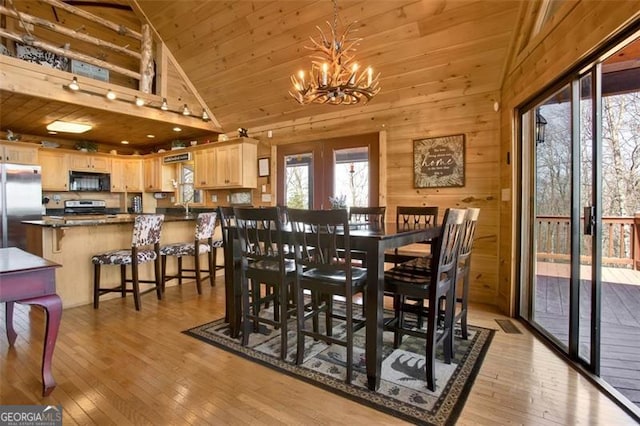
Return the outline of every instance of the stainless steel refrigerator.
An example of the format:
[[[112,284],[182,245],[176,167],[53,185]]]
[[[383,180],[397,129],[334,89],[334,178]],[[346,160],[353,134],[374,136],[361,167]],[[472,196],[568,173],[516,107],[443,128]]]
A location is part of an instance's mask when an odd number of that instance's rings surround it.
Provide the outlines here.
[[[18,247],[26,250],[27,241],[26,234],[26,226],[20,221],[29,220],[40,220],[42,215],[42,199],[41,170],[40,166],[9,164],[0,164],[0,247]]]

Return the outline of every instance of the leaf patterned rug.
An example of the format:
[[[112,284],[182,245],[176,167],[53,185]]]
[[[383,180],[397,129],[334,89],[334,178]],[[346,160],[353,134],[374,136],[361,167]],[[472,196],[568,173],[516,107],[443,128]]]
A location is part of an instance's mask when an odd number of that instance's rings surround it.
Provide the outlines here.
[[[383,357],[381,383],[378,392],[370,391],[366,386],[366,369],[364,349],[365,329],[358,330],[354,338],[354,361],[353,380],[351,386],[345,383],[345,348],[338,345],[330,345],[307,337],[305,344],[305,357],[302,366],[295,365],[296,345],[295,318],[289,321],[287,361],[282,361],[279,356],[280,331],[261,324],[259,332],[251,334],[248,346],[242,346],[240,340],[231,338],[228,326],[222,318],[182,332],[208,343],[358,402],[413,423],[431,425],[445,425],[454,424],[464,404],[494,334],[494,330],[469,325],[469,340],[461,340],[459,327],[455,331],[455,357],[450,365],[444,363],[441,344],[438,348],[436,367],[436,389],[434,393],[427,389],[425,377],[425,339],[408,336],[404,336],[402,345],[397,349],[393,350],[393,332],[383,332]],[[334,321],[334,336],[344,334],[344,328],[340,321]],[[392,312],[385,312],[385,317],[392,316]]]

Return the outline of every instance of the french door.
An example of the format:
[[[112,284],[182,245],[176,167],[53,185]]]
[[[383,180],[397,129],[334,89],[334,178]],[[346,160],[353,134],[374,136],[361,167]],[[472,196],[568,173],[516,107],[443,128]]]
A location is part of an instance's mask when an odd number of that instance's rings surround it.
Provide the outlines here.
[[[640,335],[640,287],[640,271],[636,271],[634,240],[634,213],[640,206],[640,192],[636,189],[640,179],[640,135],[637,131],[640,120],[640,69],[632,62],[640,60],[640,39],[635,34],[621,49],[612,51],[558,83],[522,109],[520,117],[522,155],[521,251],[519,315],[550,340],[571,359],[616,388],[632,402],[640,386],[640,370],[635,353],[640,349],[640,344],[634,346]]]
[[[342,138],[338,138],[279,146],[277,154],[277,200],[278,204],[296,208],[328,209],[332,207],[332,201],[342,203],[346,206],[377,206],[379,190],[378,166],[379,162],[378,134],[369,134]]]

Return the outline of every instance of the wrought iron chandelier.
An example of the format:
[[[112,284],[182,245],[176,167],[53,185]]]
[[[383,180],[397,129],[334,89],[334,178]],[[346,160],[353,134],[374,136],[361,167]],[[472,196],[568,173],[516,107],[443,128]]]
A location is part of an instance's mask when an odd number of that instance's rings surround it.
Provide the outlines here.
[[[342,104],[356,104],[362,101],[367,102],[381,90],[378,83],[379,74],[374,77],[372,67],[362,68],[355,62],[354,54],[355,46],[363,39],[359,38],[349,38],[348,34],[353,24],[348,25],[340,37],[338,35],[337,28],[338,14],[337,1],[333,0],[334,12],[333,26],[327,21],[331,34],[331,40],[327,39],[321,28],[317,26],[321,36],[319,42],[310,37],[313,47],[304,46],[317,53],[311,56],[312,62],[311,71],[307,74],[303,71],[291,76],[294,90],[288,93],[301,104],[320,103],[337,105]]]

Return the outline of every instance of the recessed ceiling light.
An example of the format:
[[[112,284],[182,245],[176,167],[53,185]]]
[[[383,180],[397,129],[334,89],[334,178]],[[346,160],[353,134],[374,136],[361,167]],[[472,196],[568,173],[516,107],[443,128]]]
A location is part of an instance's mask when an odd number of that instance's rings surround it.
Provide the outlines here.
[[[173,131],[178,132],[180,132],[182,129],[179,127],[175,127],[174,126]]]
[[[92,125],[78,123],[68,122],[58,120],[53,122],[46,126],[47,130],[50,131],[70,133],[83,133],[88,131],[92,129]]]
[[[123,140],[122,139],[121,144],[129,144],[129,141],[125,140]]]
[[[147,134],[146,137],[151,139],[156,137],[154,136],[156,135],[151,134]]]

